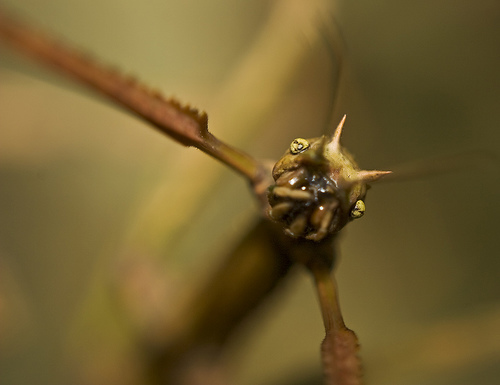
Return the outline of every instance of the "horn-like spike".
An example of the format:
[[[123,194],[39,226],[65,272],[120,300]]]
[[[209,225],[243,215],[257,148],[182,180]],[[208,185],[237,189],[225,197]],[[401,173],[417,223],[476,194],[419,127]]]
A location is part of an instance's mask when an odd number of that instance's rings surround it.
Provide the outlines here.
[[[324,137],[324,143],[320,147],[321,150],[325,155],[338,153],[341,149],[340,144],[340,139],[342,132],[343,125],[346,119],[346,115],[344,115],[334,132],[332,136],[329,135]]]
[[[331,143],[332,148],[333,147],[337,147],[340,146],[340,139],[342,132],[343,126],[345,122],[346,118],[346,115],[344,115],[341,120],[336,129],[335,130]]]
[[[392,173],[392,171],[369,170],[368,170],[362,170],[358,172],[357,179],[366,183],[374,182],[384,176]]]

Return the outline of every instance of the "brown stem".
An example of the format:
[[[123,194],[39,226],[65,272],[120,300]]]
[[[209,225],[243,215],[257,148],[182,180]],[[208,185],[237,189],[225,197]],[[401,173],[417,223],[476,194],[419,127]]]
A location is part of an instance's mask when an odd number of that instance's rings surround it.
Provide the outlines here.
[[[258,182],[262,175],[262,165],[250,156],[243,152],[231,147],[215,138],[208,130],[208,119],[207,114],[189,106],[181,105],[176,99],[164,99],[159,92],[152,90],[131,77],[127,77],[113,69],[103,66],[86,55],[51,38],[48,34],[20,22],[0,10],[0,39],[22,52],[40,62],[84,84],[94,90],[106,96],[129,111],[142,118],[173,139],[184,145],[195,147],[219,160],[244,176],[252,183]]]
[[[325,331],[327,334],[335,330],[346,329],[346,327],[341,312],[338,297],[337,288],[334,279],[331,275],[330,269],[325,265],[312,266],[310,269],[315,279],[316,288],[322,314]]]
[[[190,364],[190,360],[201,355],[213,359],[218,356],[225,342],[240,325],[275,289],[288,274],[293,263],[288,257],[285,246],[281,244],[284,237],[280,228],[265,219],[261,219],[254,227],[229,254],[207,283],[193,298],[189,305],[179,314],[178,318],[170,323],[165,331],[168,338],[162,338],[162,334],[152,336],[146,342],[146,368],[151,384],[180,384],[178,377]]]
[[[326,385],[362,385],[362,376],[361,363],[357,355],[359,348],[358,340],[355,334],[345,326],[340,308],[335,280],[330,275],[330,269],[328,265],[323,263],[308,265],[308,266],[314,277],[324,323],[326,334],[321,346],[321,351]]]

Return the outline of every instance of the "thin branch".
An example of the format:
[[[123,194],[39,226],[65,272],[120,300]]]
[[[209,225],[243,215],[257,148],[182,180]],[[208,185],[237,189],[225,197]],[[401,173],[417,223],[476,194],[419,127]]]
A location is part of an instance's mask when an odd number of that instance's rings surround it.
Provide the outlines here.
[[[292,265],[286,250],[288,240],[279,226],[262,218],[247,235],[230,252],[222,264],[216,270],[201,290],[197,292],[176,318],[169,323],[163,331],[144,340],[147,371],[152,383],[179,384],[177,377],[193,357],[197,357],[210,347],[209,355],[212,360],[219,355],[225,343],[235,330],[275,289],[288,275]]]
[[[341,312],[338,297],[337,288],[335,283],[330,275],[330,271],[327,267],[315,266],[310,269],[314,277],[324,325],[326,333],[332,332],[335,329],[346,328]]]
[[[325,264],[317,264],[308,266],[314,277],[325,329],[326,336],[321,345],[321,349],[326,385],[362,385],[362,376],[361,363],[358,357],[359,344],[355,333],[346,327],[340,309],[336,284],[331,275],[329,267]]]
[[[196,147],[235,170],[254,183],[260,181],[262,165],[250,156],[220,141],[208,131],[208,119],[207,114],[187,105],[183,105],[174,99],[166,99],[158,92],[150,89],[132,77],[127,77],[113,69],[99,64],[88,55],[62,44],[51,37],[46,33],[21,22],[0,10],[0,39],[11,46],[38,61],[84,84],[90,88],[106,96],[126,109],[147,121],[160,131],[183,145]]]

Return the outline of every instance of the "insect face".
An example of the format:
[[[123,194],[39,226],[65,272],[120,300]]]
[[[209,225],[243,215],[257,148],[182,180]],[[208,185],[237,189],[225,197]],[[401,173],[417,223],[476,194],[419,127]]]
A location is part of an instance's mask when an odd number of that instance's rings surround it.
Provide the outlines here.
[[[350,155],[340,144],[340,136],[345,116],[332,136],[323,136],[318,138],[306,139],[298,138],[293,141],[287,151],[274,167],[273,176],[275,183],[269,190],[268,197],[270,205],[269,216],[275,221],[282,224],[286,233],[290,236],[296,238],[304,238],[315,241],[319,241],[339,231],[349,221],[363,216],[365,209],[364,199],[367,188],[367,184],[390,172],[380,171],[366,171],[360,170]]]

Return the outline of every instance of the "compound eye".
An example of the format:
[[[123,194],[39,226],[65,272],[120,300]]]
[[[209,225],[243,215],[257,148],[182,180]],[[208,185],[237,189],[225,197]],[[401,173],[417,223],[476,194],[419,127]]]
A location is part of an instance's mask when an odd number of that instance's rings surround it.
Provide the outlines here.
[[[301,138],[297,138],[292,141],[292,142],[290,146],[290,150],[292,154],[296,154],[300,153],[304,151],[310,146],[309,142],[305,139]]]
[[[361,218],[364,214],[366,209],[365,204],[362,200],[357,200],[350,214],[351,216],[351,218],[356,219]]]

